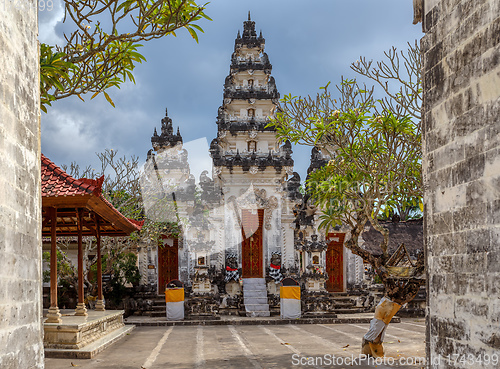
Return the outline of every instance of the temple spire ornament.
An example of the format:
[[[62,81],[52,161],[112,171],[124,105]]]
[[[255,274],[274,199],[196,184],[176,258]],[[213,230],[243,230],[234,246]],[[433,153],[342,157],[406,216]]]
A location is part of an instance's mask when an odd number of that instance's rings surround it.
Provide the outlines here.
[[[154,132],[151,140],[153,147],[155,151],[161,150],[169,147],[173,147],[183,142],[182,137],[178,126],[177,130],[177,134],[173,134],[173,128],[172,119],[168,117],[168,110],[166,107],[165,112],[165,117],[161,121],[161,133],[162,134],[158,135],[156,127],[154,128]]]

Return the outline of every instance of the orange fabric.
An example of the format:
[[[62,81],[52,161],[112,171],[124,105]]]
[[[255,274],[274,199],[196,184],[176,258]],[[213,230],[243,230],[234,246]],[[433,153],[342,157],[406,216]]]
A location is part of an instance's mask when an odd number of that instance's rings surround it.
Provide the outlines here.
[[[286,299],[294,299],[299,300],[301,299],[300,294],[300,286],[280,286],[280,297]]]
[[[384,355],[384,351],[383,344],[381,343],[375,343],[369,342],[369,347],[371,352],[371,356],[376,357],[374,358],[383,357]]]
[[[392,318],[397,312],[401,307],[402,306],[398,304],[390,301],[386,300],[376,307],[374,317],[379,320],[382,320],[385,324],[389,324]]]
[[[167,289],[165,292],[165,298],[167,303],[170,302],[177,302],[184,301],[184,288],[178,288],[176,289]]]

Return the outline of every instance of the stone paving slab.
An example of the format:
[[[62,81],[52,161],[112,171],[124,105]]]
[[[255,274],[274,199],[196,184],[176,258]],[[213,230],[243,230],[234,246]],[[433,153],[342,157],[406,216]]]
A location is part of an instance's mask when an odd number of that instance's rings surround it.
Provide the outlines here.
[[[237,325],[201,326],[138,327],[129,335],[90,360],[46,358],[44,366],[48,369],[63,369],[75,367],[82,369],[163,369],[167,368],[180,369],[188,368],[211,369],[234,369],[253,368],[260,369],[305,368],[408,369],[421,369],[423,365],[411,364],[397,365],[373,364],[362,362],[351,365],[347,363],[332,366],[327,360],[334,357],[340,360],[359,357],[361,339],[368,329],[369,325],[365,323],[357,324],[255,325],[249,326]],[[400,324],[389,325],[386,335],[385,349],[387,358],[397,361],[406,358],[425,357],[425,321],[403,318]],[[313,365],[306,364],[310,357],[316,360],[324,360],[323,364],[318,362]]]
[[[131,324],[138,326],[195,326],[200,325],[204,326],[217,325],[275,325],[298,324],[364,324],[369,323],[373,317],[373,313],[364,313],[362,314],[340,314],[334,318],[324,318],[318,317],[310,318],[288,319],[281,319],[278,317],[253,317],[221,316],[221,320],[194,320],[172,321],[167,321],[165,317],[131,316],[123,320],[126,325]],[[400,323],[401,318],[397,317],[393,317],[390,323]]]

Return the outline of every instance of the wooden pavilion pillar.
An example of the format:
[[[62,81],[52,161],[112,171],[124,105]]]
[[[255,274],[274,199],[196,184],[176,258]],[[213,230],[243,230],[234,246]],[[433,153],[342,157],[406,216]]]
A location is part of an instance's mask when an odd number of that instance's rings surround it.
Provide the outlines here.
[[[78,301],[75,314],[77,316],[87,316],[87,310],[85,306],[84,299],[84,289],[83,266],[83,247],[82,243],[83,223],[82,225],[83,219],[82,209],[78,207],[77,212],[77,218],[78,240],[78,297]]]
[[[97,300],[95,306],[95,311],[105,311],[105,305],[103,297],[102,274],[101,246],[100,223],[100,217],[95,213],[96,234],[97,248],[97,279],[98,293]]]
[[[61,316],[58,306],[57,295],[57,252],[56,243],[57,209],[52,207],[47,209],[47,216],[50,217],[51,225],[51,243],[50,266],[50,307],[47,314],[47,318],[45,323],[62,323]]]

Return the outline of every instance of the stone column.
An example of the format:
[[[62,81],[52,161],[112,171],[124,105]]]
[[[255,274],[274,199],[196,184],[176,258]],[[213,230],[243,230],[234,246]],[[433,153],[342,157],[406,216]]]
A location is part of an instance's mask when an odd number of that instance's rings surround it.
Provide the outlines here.
[[[57,297],[57,259],[56,236],[57,208],[50,208],[51,231],[51,244],[50,267],[50,307],[48,311],[47,316],[46,323],[62,323],[61,316],[59,311]]]
[[[87,310],[85,306],[84,299],[84,294],[83,271],[83,256],[82,233],[82,219],[83,221],[82,209],[77,209],[78,237],[78,298],[78,303],[76,309],[75,316],[87,316]]]
[[[95,311],[105,311],[105,306],[103,297],[102,278],[101,244],[100,223],[100,219],[98,215],[96,215],[96,230],[97,252],[97,277],[98,293],[98,297],[95,306]]]

